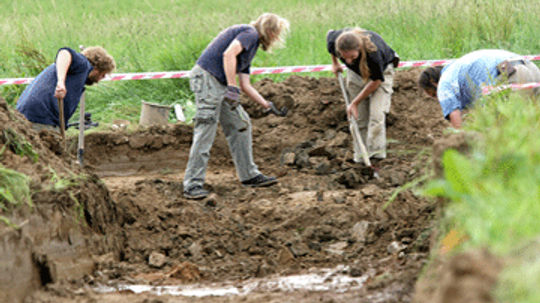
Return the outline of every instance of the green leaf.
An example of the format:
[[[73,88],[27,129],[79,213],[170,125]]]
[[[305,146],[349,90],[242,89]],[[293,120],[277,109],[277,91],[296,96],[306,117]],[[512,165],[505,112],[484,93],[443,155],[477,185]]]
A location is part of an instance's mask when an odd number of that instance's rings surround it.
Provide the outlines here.
[[[449,150],[444,153],[443,159],[443,164],[445,172],[445,177],[448,182],[456,193],[463,194],[470,194],[473,183],[473,173],[471,165],[469,160],[458,152],[454,150]]]

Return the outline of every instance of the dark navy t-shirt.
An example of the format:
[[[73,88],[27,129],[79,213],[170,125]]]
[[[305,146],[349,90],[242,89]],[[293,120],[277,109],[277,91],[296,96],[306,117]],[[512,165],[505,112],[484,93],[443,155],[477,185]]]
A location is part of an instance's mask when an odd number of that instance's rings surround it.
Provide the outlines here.
[[[223,53],[235,39],[239,41],[243,48],[242,52],[237,56],[237,63],[236,72],[239,73],[249,74],[250,72],[251,62],[253,59],[259,46],[259,34],[253,26],[247,25],[234,25],[222,31],[207,47],[203,52],[201,56],[196,63],[215,77],[222,84],[227,85],[226,77],[223,65]]]
[[[372,31],[365,31],[371,41],[377,47],[377,51],[367,54],[367,63],[371,73],[370,79],[375,80],[380,80],[384,82],[384,71],[388,65],[394,61],[396,55],[394,50],[389,46],[385,42],[378,34]],[[348,29],[341,30],[331,30],[327,35],[327,48],[330,53],[341,60],[349,69],[362,76],[359,66],[361,55],[355,60],[351,64],[347,64],[336,52],[336,41],[339,36]]]
[[[54,95],[57,82],[57,74],[56,65],[53,63],[36,77],[23,92],[18,100],[16,108],[20,112],[30,121],[37,123],[56,126],[60,125],[59,119],[58,102]],[[89,73],[94,69],[85,56],[76,52],[70,48],[61,48],[58,52],[64,49],[70,52],[72,58],[71,63],[68,69],[65,82],[67,92],[64,101],[64,118],[66,123],[76,110],[85,88],[84,86],[87,80]]]

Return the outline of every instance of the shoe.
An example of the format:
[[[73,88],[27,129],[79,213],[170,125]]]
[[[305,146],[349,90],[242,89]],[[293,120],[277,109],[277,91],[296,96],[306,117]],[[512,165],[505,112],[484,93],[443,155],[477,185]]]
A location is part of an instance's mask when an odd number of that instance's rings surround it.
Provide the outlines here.
[[[202,186],[198,185],[184,191],[184,197],[188,199],[201,199],[205,198],[209,195],[209,191],[205,190]]]
[[[262,175],[264,174],[259,174],[259,175],[249,180],[241,182],[244,186],[255,187],[264,187],[273,185],[277,183],[278,181],[276,177],[268,176]]]

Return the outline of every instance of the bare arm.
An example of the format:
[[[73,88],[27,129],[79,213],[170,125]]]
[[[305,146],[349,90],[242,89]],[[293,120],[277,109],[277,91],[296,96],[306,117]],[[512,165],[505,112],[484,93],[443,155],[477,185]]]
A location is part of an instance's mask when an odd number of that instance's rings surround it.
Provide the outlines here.
[[[223,55],[223,65],[226,77],[227,83],[229,85],[237,87],[236,75],[237,59],[236,60],[237,55],[241,53],[243,49],[242,45],[239,41],[235,39],[228,47],[225,51]]]
[[[332,72],[337,76],[338,73],[342,73],[343,72],[343,68],[341,67],[341,63],[339,61],[336,56],[332,55],[331,54],[332,58]]]
[[[351,113],[355,118],[358,118],[358,105],[359,105],[361,101],[365,99],[377,89],[378,89],[382,82],[381,80],[376,80],[374,81],[370,81],[362,90],[353,100],[349,106],[347,110],[347,113],[350,117]]]
[[[461,110],[457,109],[456,109],[449,115],[449,119],[452,126],[456,129],[460,129],[461,127],[462,119],[462,115]]]
[[[57,78],[57,83],[54,97],[59,98],[64,98],[67,93],[67,90],[65,86],[65,82],[67,74],[68,69],[71,63],[72,57],[69,51],[64,49],[59,52],[56,60]]]
[[[258,103],[263,107],[266,109],[270,109],[270,104],[251,86],[249,74],[241,74],[243,73],[239,74],[240,86],[242,90],[243,91],[247,94],[249,98]]]

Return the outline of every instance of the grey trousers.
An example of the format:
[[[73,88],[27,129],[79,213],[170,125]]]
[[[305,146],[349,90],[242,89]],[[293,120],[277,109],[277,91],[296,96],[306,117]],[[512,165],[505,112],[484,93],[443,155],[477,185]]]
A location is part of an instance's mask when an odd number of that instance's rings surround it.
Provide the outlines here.
[[[258,168],[254,162],[252,148],[252,128],[249,116],[239,103],[236,107],[223,100],[226,94],[226,87],[222,84],[212,75],[197,65],[191,70],[190,81],[190,86],[195,95],[196,101],[196,110],[193,140],[183,183],[185,190],[198,186],[203,186],[205,178],[211,148],[215,139],[218,123],[222,125],[240,181],[246,181],[260,174]]]
[[[358,124],[362,140],[370,157],[382,159],[386,158],[386,114],[390,111],[393,81],[395,72],[392,63],[384,70],[384,77],[385,81],[367,98],[361,101],[358,107]],[[363,79],[357,74],[351,70],[347,70],[347,88],[351,102],[356,97],[369,82],[365,83]],[[361,153],[355,149],[355,159],[361,159]]]
[[[536,82],[540,82],[540,70],[535,64],[528,60],[525,60],[525,64],[515,65],[516,71],[513,75],[508,78],[508,83],[513,84],[522,84]],[[540,95],[540,88],[536,87],[538,88],[523,90],[519,91],[527,95],[533,95],[531,94]]]

